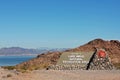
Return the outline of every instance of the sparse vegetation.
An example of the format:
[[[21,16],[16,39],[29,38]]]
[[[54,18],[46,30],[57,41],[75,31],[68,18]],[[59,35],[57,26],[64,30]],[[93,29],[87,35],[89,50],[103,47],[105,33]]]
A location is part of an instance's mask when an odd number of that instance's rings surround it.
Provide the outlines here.
[[[113,65],[118,69],[120,69],[120,63],[116,63],[116,64]]]
[[[2,67],[2,68],[10,70],[14,70],[15,68],[15,66],[6,66]]]

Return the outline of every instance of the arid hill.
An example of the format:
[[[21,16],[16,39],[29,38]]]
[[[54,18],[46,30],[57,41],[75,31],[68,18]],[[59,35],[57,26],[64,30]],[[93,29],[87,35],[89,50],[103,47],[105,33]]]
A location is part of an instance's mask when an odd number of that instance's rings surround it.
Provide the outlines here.
[[[116,40],[105,41],[105,40],[100,39],[97,39],[93,40],[84,45],[81,46],[73,49],[67,50],[66,51],[66,52],[70,52],[85,51],[83,52],[95,51],[96,48],[104,48],[106,50],[110,57],[113,64],[118,68],[120,68],[120,42]],[[17,65],[16,66],[17,69],[22,69],[26,70],[27,69],[31,70],[36,69],[41,69],[46,68],[51,65],[56,64],[58,60],[60,57],[60,55],[64,52],[49,52],[47,53],[38,55],[37,58],[31,60]]]

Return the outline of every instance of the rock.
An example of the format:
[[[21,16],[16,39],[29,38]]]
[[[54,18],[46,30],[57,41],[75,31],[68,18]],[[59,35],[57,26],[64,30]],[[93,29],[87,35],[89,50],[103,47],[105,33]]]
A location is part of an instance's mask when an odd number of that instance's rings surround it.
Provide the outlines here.
[[[110,70],[114,69],[114,67],[112,63],[111,64],[111,60],[107,53],[104,49],[97,49],[95,53],[93,55],[87,67],[87,70]],[[100,51],[103,51],[103,55],[104,54],[106,55],[101,57],[99,54]],[[101,55],[102,55],[102,54],[101,53]]]

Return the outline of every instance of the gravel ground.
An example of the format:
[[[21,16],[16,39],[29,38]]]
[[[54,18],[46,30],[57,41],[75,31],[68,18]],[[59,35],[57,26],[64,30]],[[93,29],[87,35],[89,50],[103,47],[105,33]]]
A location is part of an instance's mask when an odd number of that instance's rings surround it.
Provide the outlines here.
[[[120,80],[120,72],[119,70],[105,71],[95,71],[97,70],[91,71],[82,70],[78,71],[79,70],[75,71],[60,71],[54,70],[56,71],[52,70],[47,70],[49,71],[45,70],[39,70],[26,73],[18,73],[14,71],[11,71],[0,69],[0,80]],[[10,75],[12,76],[7,76]]]

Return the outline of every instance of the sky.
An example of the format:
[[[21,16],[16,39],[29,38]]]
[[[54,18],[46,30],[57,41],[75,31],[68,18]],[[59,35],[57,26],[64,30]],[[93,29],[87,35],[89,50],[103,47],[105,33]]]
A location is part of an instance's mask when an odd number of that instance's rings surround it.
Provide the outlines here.
[[[54,48],[72,48],[77,47],[97,38],[101,38],[107,40],[120,40],[120,0],[0,0],[0,48],[5,47],[14,47],[35,48],[45,47]]]

